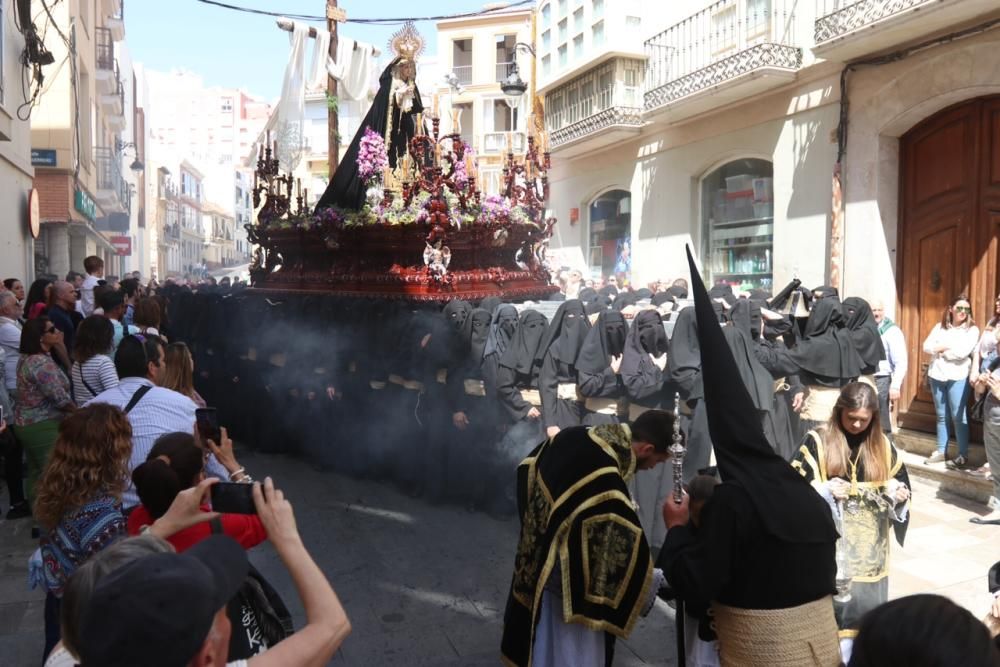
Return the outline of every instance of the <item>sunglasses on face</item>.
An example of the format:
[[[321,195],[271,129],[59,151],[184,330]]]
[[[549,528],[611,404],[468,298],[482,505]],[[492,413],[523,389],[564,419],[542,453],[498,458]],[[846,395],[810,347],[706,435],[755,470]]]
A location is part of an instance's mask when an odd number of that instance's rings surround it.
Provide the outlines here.
[[[957,306],[954,308],[956,312],[962,312],[968,314],[972,312],[972,311],[971,307],[963,306]]]

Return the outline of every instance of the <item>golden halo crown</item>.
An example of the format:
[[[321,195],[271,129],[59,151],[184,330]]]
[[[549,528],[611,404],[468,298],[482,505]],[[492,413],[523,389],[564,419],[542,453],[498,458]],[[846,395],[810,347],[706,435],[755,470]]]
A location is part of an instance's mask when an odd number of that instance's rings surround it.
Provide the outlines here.
[[[388,43],[389,48],[399,57],[413,61],[425,50],[426,42],[416,29],[413,22],[407,21],[403,27],[391,36]]]

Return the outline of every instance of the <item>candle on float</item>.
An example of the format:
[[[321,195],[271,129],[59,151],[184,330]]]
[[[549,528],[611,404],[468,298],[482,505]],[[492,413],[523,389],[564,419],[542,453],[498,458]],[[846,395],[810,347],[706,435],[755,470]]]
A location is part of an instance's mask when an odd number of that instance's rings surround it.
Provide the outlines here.
[[[432,99],[433,103],[432,104],[433,117],[439,117],[439,97],[438,93],[434,93]]]
[[[416,136],[421,136],[425,134],[424,130],[423,121],[423,114],[419,112],[416,116]]]
[[[405,183],[409,177],[410,166],[410,162],[409,153],[404,154],[402,165],[403,169],[403,179]]]
[[[307,206],[309,202],[308,199],[308,189],[304,189],[303,192],[303,201],[304,201]]]
[[[441,147],[440,143],[435,143],[434,160],[434,166],[439,166],[441,159]]]
[[[301,197],[302,193],[301,183],[301,179],[297,177],[296,182],[296,193],[298,197]]]
[[[512,144],[512,140],[513,132],[506,132],[506,147],[508,154],[513,152]]]

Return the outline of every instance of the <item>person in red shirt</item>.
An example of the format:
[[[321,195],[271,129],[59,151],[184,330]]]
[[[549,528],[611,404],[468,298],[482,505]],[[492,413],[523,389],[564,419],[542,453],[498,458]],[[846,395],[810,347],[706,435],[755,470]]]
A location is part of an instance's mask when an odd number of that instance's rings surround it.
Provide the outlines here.
[[[176,432],[166,434],[157,439],[145,462],[133,471],[132,478],[141,503],[128,517],[128,535],[139,535],[143,526],[150,525],[167,511],[177,494],[186,489],[197,486],[205,477],[203,464],[208,451],[199,447],[191,433]],[[217,521],[201,523],[181,531],[167,538],[179,554],[208,537],[214,532],[220,532],[234,539],[247,550],[267,540],[267,533],[257,515],[221,514]],[[209,513],[212,509],[205,504],[201,509]],[[221,521],[221,531],[217,529]]]

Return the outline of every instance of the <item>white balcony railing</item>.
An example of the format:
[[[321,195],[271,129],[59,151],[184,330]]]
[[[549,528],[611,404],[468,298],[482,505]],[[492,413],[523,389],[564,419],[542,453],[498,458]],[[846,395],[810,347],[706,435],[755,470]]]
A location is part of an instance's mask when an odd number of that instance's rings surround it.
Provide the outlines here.
[[[795,8],[797,0],[721,0],[646,41],[645,48],[648,59],[645,100],[645,109],[652,110],[692,94],[715,86],[762,68],[776,68],[794,71],[801,67],[802,53],[796,42],[795,27]]]
[[[512,151],[519,154],[525,151],[526,147],[526,136],[524,132],[508,132],[502,131],[486,133],[483,136],[482,154],[487,155],[498,155],[507,152],[509,140]]]
[[[936,0],[816,0],[816,19],[814,29],[815,43],[820,44],[835,39],[885,19],[920,6],[934,4]]]
[[[459,84],[464,85],[470,85],[472,82],[472,65],[455,65],[452,70],[456,77]]]

